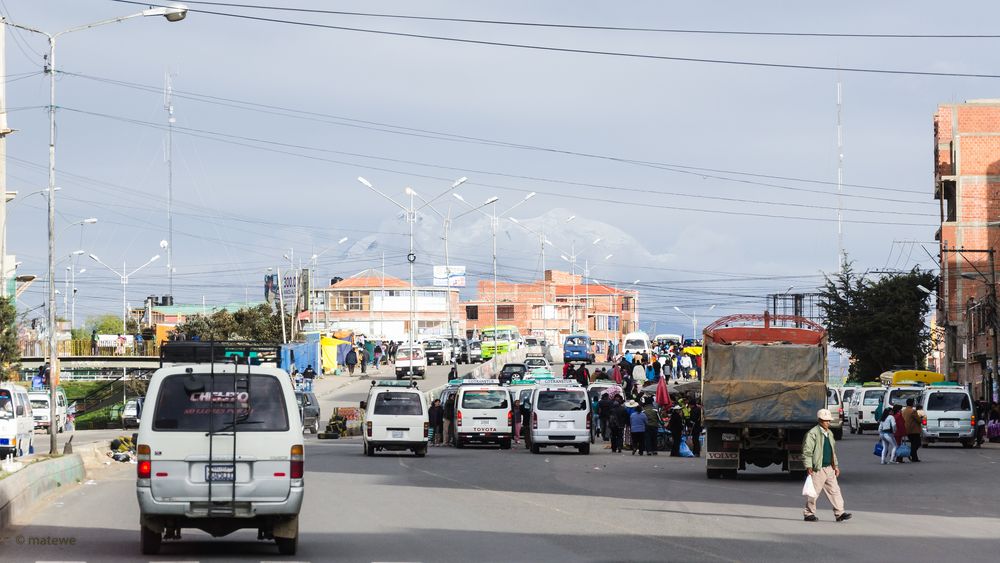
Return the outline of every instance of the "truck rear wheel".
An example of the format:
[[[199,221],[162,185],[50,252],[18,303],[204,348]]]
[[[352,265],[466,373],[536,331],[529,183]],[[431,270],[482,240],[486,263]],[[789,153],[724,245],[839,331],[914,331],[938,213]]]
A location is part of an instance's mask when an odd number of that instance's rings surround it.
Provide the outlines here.
[[[720,479],[722,475],[722,470],[719,469],[707,468],[706,473],[708,479]]]

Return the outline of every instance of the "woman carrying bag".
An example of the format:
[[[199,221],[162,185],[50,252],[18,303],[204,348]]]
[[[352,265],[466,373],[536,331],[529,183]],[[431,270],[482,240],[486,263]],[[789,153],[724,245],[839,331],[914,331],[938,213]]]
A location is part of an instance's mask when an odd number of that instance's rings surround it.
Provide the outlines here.
[[[895,438],[896,428],[896,421],[892,414],[891,409],[884,409],[882,415],[879,427],[880,439],[882,445],[881,464],[894,463],[898,463],[895,459],[897,446]]]

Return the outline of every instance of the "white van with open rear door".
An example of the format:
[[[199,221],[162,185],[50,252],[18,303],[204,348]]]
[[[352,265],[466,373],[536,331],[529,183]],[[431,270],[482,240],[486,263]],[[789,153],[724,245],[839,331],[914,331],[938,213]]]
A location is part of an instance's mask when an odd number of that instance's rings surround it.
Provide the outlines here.
[[[297,551],[298,519],[304,492],[304,465],[302,423],[290,375],[276,367],[281,345],[240,342],[167,342],[161,350],[161,367],[150,380],[144,414],[139,423],[137,454],[137,494],[140,511],[140,542],[143,555],[158,554],[162,540],[179,540],[182,528],[196,528],[218,537],[246,528],[258,529],[258,540],[274,540],[281,554],[292,555]]]
[[[496,443],[503,449],[510,449],[513,431],[513,416],[511,396],[507,388],[501,386],[499,380],[494,379],[474,380],[475,379],[462,380],[457,393],[455,421],[456,429],[456,447],[461,448],[470,443]]]

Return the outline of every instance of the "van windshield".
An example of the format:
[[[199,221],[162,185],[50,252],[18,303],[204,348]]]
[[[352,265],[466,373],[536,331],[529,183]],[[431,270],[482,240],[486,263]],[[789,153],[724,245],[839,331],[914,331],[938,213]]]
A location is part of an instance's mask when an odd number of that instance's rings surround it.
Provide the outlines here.
[[[883,390],[876,391],[866,391],[863,398],[863,406],[877,406],[880,400],[884,397],[885,391]]]
[[[383,392],[376,396],[373,413],[377,415],[414,415],[419,416],[423,414],[420,399],[418,395],[414,393],[392,392]]]
[[[637,339],[631,339],[626,341],[625,348],[630,349],[644,349],[646,346],[645,341]]]
[[[549,411],[579,411],[586,410],[587,404],[587,400],[585,392],[581,391],[539,391],[536,410]]]
[[[469,390],[464,393],[462,399],[461,407],[468,409],[507,409],[509,396],[506,390],[497,390]]]
[[[31,402],[32,409],[49,409],[49,401],[44,399],[33,399],[29,402]]]
[[[971,411],[971,403],[967,394],[963,393],[949,392],[933,392],[928,396],[927,411]]]
[[[12,399],[10,392],[5,390],[0,390],[0,418],[14,418],[14,413]]]
[[[828,398],[827,403],[831,405],[839,404],[839,398],[838,393],[835,389],[831,389],[827,389]]]
[[[264,432],[269,431],[288,431],[289,423],[282,387],[276,377],[267,375],[253,375],[239,374],[240,389],[234,391],[234,374],[215,374],[213,383],[211,374],[176,374],[167,377],[162,381],[156,403],[152,428],[157,431],[207,432],[212,431],[232,430],[234,414],[236,418],[236,431]]]
[[[854,390],[852,389],[846,389],[843,393],[843,401],[845,404],[851,401],[852,398],[854,394]]]

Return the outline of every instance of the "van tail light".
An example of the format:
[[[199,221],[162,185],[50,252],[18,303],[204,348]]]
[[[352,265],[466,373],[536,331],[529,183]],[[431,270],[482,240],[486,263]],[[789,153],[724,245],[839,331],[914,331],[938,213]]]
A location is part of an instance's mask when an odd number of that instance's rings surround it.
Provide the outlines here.
[[[423,425],[423,437],[428,439],[429,435],[429,422],[424,422]]]
[[[291,463],[290,464],[290,479],[302,479],[304,474],[304,450],[302,445],[295,445],[291,447],[290,456]]]
[[[513,413],[512,411],[508,411],[507,416],[507,425],[512,427],[513,425]]]
[[[149,446],[144,444],[137,445],[137,479],[151,479],[151,461],[150,456],[151,450]]]
[[[925,416],[921,418],[921,422],[923,426],[927,426],[927,420],[926,416]]]
[[[840,416],[843,417],[844,413],[844,410],[842,406],[838,408]]]
[[[532,429],[537,429],[538,427],[537,413],[533,412],[532,413]]]
[[[586,428],[587,430],[591,430],[592,420],[592,416],[588,414],[588,416],[586,416]]]
[[[971,420],[971,424],[974,428],[976,425],[976,419],[975,415],[972,415]]]
[[[367,420],[366,425],[366,429],[367,437],[372,437],[373,428],[372,426],[372,422]]]
[[[462,426],[463,417],[461,411],[458,411],[456,415],[456,425],[458,426]]]

